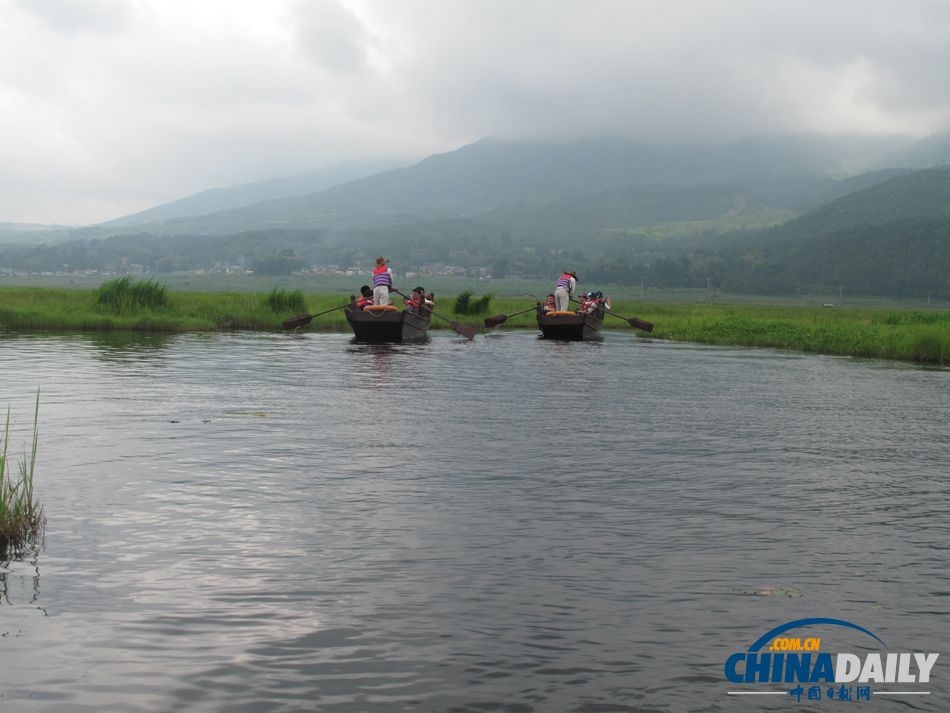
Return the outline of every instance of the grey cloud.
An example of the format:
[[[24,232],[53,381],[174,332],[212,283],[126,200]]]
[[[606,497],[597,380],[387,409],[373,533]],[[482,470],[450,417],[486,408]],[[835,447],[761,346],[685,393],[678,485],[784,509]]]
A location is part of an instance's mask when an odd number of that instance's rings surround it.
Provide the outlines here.
[[[948,111],[946,80],[950,65],[950,6],[931,3],[732,2],[551,3],[501,6],[445,3],[432,12],[412,67],[406,70],[407,94],[418,97],[444,125],[463,126],[476,133],[572,135],[610,131],[668,140],[729,140],[743,135],[795,131],[898,131],[906,114],[920,114],[906,126],[932,124]]]
[[[367,44],[370,38],[367,30],[351,12],[333,0],[302,0],[296,4],[294,15],[297,43],[304,55],[317,65],[335,72],[357,72],[367,65]]]
[[[57,200],[39,196],[43,179],[51,196],[66,195],[69,189],[43,176],[70,176],[83,200],[57,199],[61,205],[94,205],[88,190],[103,195],[102,206],[135,200],[124,213],[203,189],[307,170],[341,160],[426,154],[449,150],[481,138],[572,139],[606,134],[676,143],[724,142],[749,136],[790,133],[923,135],[950,127],[950,3],[909,0],[900,3],[865,0],[676,0],[451,0],[199,0],[0,0],[0,131],[19,140],[0,145],[0,160],[12,185],[29,186],[38,193],[32,205],[54,205]],[[23,192],[14,200],[0,191],[0,218],[72,221],[113,218],[117,213],[37,215]],[[37,18],[57,32],[39,31]]]
[[[121,30],[133,18],[133,8],[127,0],[15,0],[16,4],[37,17],[54,30],[68,34],[72,34],[84,30],[106,34],[110,34]]]

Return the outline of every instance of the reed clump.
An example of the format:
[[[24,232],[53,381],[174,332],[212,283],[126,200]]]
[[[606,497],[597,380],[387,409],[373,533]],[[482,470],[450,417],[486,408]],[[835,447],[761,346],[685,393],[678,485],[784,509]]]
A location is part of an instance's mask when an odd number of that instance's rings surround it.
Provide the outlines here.
[[[473,299],[473,293],[469,291],[464,291],[456,297],[453,307],[453,312],[458,315],[464,315],[475,316],[484,314],[488,312],[494,293],[488,293],[477,299]]]
[[[19,478],[12,471],[8,455],[8,449],[10,437],[11,413],[9,406],[4,430],[0,435],[0,552],[6,553],[10,548],[16,549],[36,539],[44,524],[43,508],[34,497],[33,481],[38,442],[38,420],[39,392],[38,390],[34,423],[32,447],[29,457],[17,462]]]
[[[306,301],[300,288],[289,292],[282,288],[275,287],[262,301],[263,305],[275,313],[280,314],[294,314],[305,313],[307,309]]]
[[[132,276],[126,276],[103,283],[99,288],[94,290],[94,303],[102,309],[116,313],[131,312],[141,309],[154,309],[165,307],[167,303],[167,289],[165,285],[151,279],[144,281],[133,282]]]

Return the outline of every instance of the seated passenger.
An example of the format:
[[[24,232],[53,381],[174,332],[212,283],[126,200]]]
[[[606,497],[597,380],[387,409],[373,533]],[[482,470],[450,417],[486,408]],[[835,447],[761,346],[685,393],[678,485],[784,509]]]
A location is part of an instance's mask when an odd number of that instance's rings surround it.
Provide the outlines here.
[[[584,314],[589,312],[589,307],[590,305],[587,293],[580,293],[578,296],[579,307],[575,310],[575,314]]]
[[[404,299],[404,304],[406,308],[406,311],[413,313],[418,313],[422,297],[417,289],[412,291],[410,297]]]
[[[356,301],[356,310],[364,310],[369,306],[373,304],[373,290],[367,285],[363,285],[361,289],[362,298]]]
[[[556,306],[555,297],[553,294],[549,294],[541,308],[543,312],[548,313],[556,310]]]
[[[424,287],[419,286],[415,289],[419,294],[423,302],[427,306],[434,306],[434,293],[427,295]]]
[[[602,305],[603,293],[599,291],[595,292],[587,293],[586,298],[582,298],[582,302],[583,302],[581,311],[588,314],[592,314],[596,312],[597,308]]]

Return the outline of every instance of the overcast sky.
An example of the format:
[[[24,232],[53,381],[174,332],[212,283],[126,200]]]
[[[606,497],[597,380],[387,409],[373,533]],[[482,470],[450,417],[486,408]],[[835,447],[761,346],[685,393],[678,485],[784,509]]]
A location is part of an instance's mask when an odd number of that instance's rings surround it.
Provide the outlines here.
[[[611,134],[682,143],[729,141],[745,136],[800,132],[925,135],[950,128],[950,2],[720,1],[578,2],[347,0],[0,0],[0,221],[84,224],[110,219],[203,190],[305,171],[349,159],[413,157],[450,150],[488,135],[503,138],[566,138]]]

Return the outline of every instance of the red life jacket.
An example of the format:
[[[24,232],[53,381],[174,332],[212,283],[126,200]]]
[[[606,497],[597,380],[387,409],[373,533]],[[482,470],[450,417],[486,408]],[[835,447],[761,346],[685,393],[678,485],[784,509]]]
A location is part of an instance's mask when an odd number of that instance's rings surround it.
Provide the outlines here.
[[[363,310],[367,306],[373,304],[373,297],[363,297],[356,302],[356,310]]]

